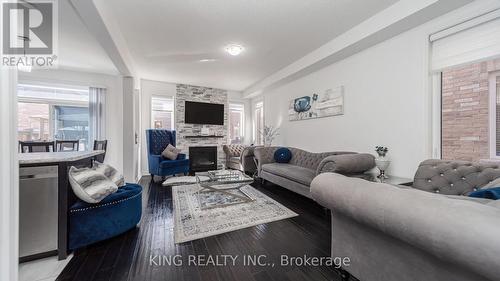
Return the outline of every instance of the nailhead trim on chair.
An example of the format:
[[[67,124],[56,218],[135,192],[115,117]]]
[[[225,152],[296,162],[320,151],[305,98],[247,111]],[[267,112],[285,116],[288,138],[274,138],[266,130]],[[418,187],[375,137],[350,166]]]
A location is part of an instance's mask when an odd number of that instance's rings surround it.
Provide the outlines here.
[[[111,205],[113,205],[129,200],[134,198],[142,194],[142,190],[141,192],[131,197],[122,199],[120,200],[108,203],[96,206],[93,206],[80,209],[70,210],[70,213],[80,212],[82,211],[86,211],[92,209],[94,209]]]

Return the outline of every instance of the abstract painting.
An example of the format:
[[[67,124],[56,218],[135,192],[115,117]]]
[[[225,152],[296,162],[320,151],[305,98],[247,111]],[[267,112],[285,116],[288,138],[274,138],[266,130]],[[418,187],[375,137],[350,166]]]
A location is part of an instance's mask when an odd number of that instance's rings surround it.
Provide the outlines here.
[[[310,96],[305,96],[296,98],[290,101],[289,108],[289,120],[292,121],[302,120],[325,117],[345,114],[344,113],[344,87],[342,86],[336,88],[325,90],[324,93],[319,94],[315,93]]]

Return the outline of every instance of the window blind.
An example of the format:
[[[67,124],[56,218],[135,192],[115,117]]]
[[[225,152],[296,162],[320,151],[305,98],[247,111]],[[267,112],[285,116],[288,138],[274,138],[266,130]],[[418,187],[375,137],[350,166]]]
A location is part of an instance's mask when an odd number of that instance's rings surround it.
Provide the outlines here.
[[[492,14],[485,16],[485,21],[477,23],[478,19],[473,20],[478,24],[471,26],[471,22],[466,22],[462,24],[462,31],[460,25],[441,32],[443,35],[435,34],[430,37],[432,45],[431,67],[433,72],[439,72],[445,69],[452,67],[474,62],[491,59],[500,56],[500,18],[497,14],[492,20]]]

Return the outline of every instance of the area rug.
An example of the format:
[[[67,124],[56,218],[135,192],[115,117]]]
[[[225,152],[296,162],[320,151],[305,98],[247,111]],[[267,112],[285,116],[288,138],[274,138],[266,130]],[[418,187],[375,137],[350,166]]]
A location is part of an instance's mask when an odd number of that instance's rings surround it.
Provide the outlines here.
[[[207,196],[202,196],[197,192],[201,188],[195,184],[193,185],[173,186],[172,189],[174,209],[174,237],[175,243],[181,243],[215,235],[249,227],[261,224],[285,219],[298,216],[297,214],[252,187],[248,185],[241,188],[241,191],[254,200],[252,202],[207,209],[202,209],[202,206],[207,204]],[[212,193],[210,196],[219,196],[218,201],[233,200],[222,193],[217,195]],[[240,192],[236,190],[233,192]],[[210,197],[211,201],[214,199]]]

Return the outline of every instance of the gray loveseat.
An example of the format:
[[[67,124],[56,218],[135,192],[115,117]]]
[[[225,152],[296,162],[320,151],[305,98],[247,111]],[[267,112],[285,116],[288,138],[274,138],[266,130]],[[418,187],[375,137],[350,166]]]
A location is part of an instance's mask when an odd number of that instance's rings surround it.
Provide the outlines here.
[[[289,147],[292,157],[289,163],[276,163],[274,159],[274,153],[279,147],[257,147],[254,152],[255,157],[257,161],[257,167],[258,175],[261,179],[269,181],[302,195],[310,198],[310,184],[316,175],[326,172],[335,172],[345,174],[355,174],[362,173],[375,167],[374,157],[370,154],[360,154],[353,152],[333,152],[313,153],[301,149]]]
[[[415,175],[413,187],[395,186],[382,183],[375,183],[331,173],[322,174],[315,178],[311,185],[312,196],[320,204],[332,210],[332,256],[350,257],[351,265],[343,268],[359,279],[365,281],[441,281],[445,280],[462,281],[470,280],[481,281],[500,280],[500,201],[462,196],[489,183],[496,184],[500,175],[500,167],[495,164],[477,164],[460,161],[428,160],[421,163]]]

